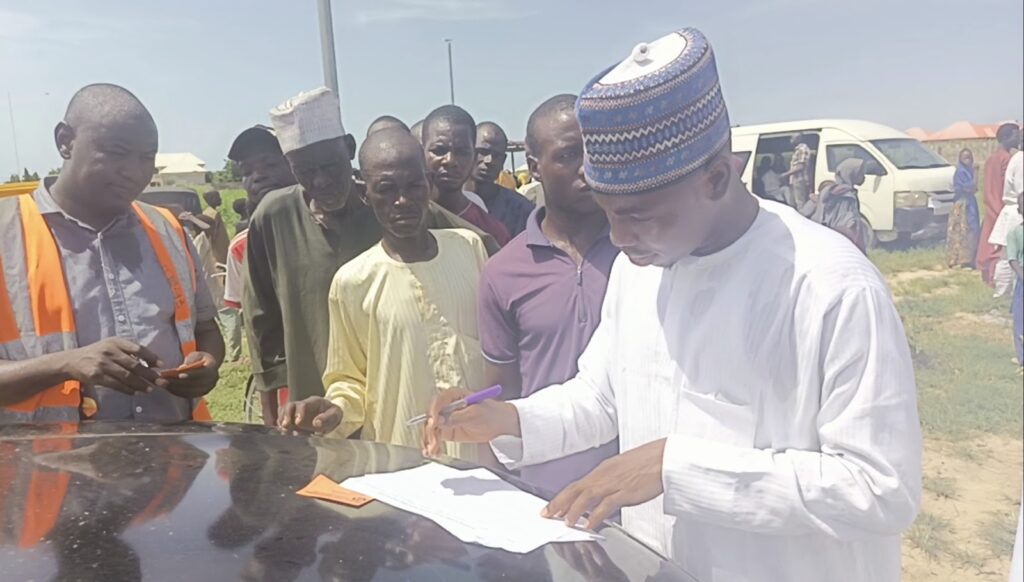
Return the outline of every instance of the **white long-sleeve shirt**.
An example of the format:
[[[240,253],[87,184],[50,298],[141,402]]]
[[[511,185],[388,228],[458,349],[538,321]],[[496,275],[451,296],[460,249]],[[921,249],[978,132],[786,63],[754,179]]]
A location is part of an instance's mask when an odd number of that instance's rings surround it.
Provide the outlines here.
[[[1016,207],[1018,198],[1024,191],[1024,151],[1018,151],[1012,156],[1008,165],[1005,177],[1003,201],[1004,205]]]
[[[1017,225],[1021,224],[1022,219],[1017,206],[1017,200],[1024,189],[1024,152],[1018,151],[1011,158],[1006,171],[1003,198],[1004,205],[997,218],[988,240],[990,244],[1007,247],[1007,237]],[[1007,278],[1012,281],[1012,274],[1008,270]]]
[[[522,438],[503,437],[491,443],[501,459],[512,467],[534,464],[598,446],[618,436],[623,452],[667,436],[663,465],[664,496],[622,512],[625,529],[670,556],[702,582],[898,581],[900,577],[900,533],[914,520],[920,501],[921,439],[911,358],[904,331],[882,276],[845,237],[804,219],[785,205],[760,200],[760,213],[749,231],[729,248],[708,257],[687,259],[669,268],[637,267],[621,255],[613,268],[599,327],[579,363],[576,378],[514,402],[520,415]]]

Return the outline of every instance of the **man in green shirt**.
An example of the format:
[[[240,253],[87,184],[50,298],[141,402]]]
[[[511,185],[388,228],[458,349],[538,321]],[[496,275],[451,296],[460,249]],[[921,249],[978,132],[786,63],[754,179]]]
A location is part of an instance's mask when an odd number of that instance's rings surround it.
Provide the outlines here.
[[[256,387],[265,393],[287,388],[290,402],[324,394],[322,376],[326,363],[329,336],[328,295],[332,277],[341,266],[379,242],[382,231],[371,210],[360,202],[358,193],[363,186],[354,181],[351,162],[355,148],[354,138],[345,132],[340,117],[340,103],[326,87],[295,96],[271,111],[271,118],[281,146],[298,184],[268,193],[251,218],[248,239],[243,308]],[[475,228],[433,204],[429,218],[431,228]],[[274,426],[277,421],[277,398],[263,398],[265,424]],[[490,253],[498,248],[493,240],[484,239]]]

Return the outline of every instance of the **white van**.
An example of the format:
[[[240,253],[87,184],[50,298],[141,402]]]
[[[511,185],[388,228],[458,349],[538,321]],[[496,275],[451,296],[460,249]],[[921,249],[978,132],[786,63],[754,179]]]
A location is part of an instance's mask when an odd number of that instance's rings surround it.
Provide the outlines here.
[[[856,157],[876,163],[858,192],[863,217],[880,241],[887,242],[898,239],[927,238],[945,232],[944,225],[953,202],[952,178],[956,168],[903,132],[879,124],[856,120],[828,119],[733,127],[732,132],[732,147],[738,165],[742,165],[742,180],[754,192],[756,171],[764,158],[772,159],[779,174],[788,170],[793,148],[790,140],[796,133],[805,135],[814,155],[812,186],[816,189],[822,181],[834,179],[836,166],[847,158]]]

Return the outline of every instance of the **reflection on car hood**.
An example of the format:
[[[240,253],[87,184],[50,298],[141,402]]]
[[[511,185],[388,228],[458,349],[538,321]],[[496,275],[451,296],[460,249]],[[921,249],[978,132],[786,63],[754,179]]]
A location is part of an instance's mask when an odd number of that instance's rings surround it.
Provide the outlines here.
[[[5,580],[87,579],[128,581],[146,579],[218,580],[222,579],[275,580],[570,580],[589,579],[596,552],[603,557],[602,579],[692,581],[680,568],[658,556],[614,526],[601,530],[606,540],[583,547],[570,544],[546,547],[522,556],[464,543],[432,522],[378,502],[356,509],[306,498],[293,494],[319,473],[338,482],[355,475],[412,468],[427,461],[415,450],[366,442],[287,435],[259,426],[226,424],[135,425],[122,423],[83,423],[79,425],[0,426],[0,562]]]

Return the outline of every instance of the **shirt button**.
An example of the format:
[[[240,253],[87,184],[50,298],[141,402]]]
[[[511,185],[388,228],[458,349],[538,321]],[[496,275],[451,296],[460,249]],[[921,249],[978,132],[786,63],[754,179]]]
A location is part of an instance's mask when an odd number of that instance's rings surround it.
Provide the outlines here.
[[[115,280],[115,276],[113,273],[109,273],[108,275],[108,279],[112,281]]]
[[[127,320],[126,319],[124,315],[118,315],[117,317],[117,321],[123,323]]]
[[[135,408],[135,412],[138,413],[142,413],[143,409],[141,406],[136,406]]]

